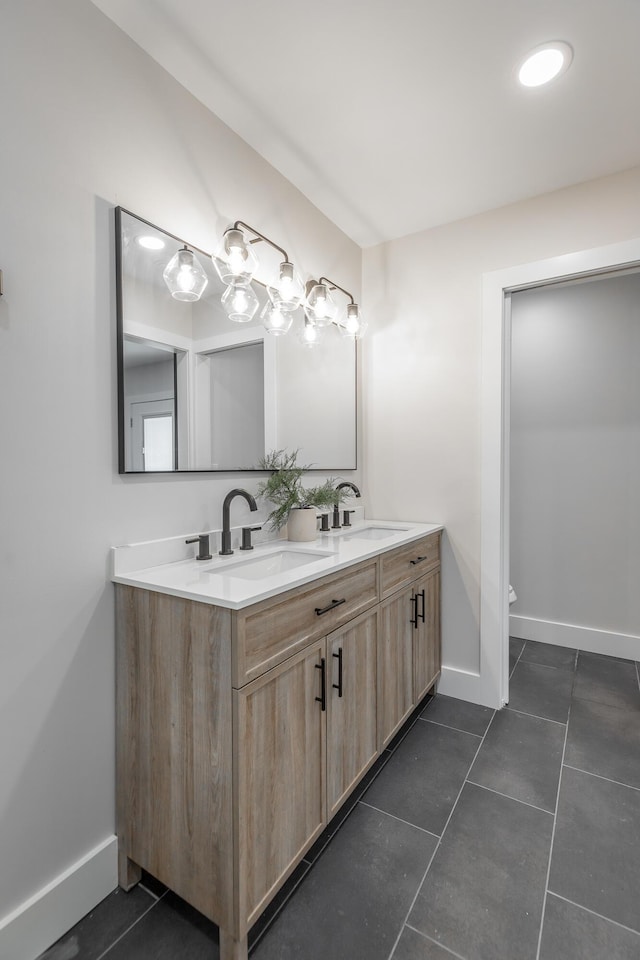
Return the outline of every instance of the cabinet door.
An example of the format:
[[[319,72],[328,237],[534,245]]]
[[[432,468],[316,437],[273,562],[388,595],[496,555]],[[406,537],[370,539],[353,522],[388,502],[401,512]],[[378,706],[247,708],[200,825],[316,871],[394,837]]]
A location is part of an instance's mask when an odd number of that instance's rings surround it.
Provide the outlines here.
[[[413,588],[417,603],[417,627],[414,631],[414,702],[418,702],[427,692],[439,675],[441,666],[440,647],[440,573],[439,568],[418,581]]]
[[[326,820],[325,797],[326,713],[321,702],[326,643],[321,639],[233,694],[236,714],[234,745],[237,785],[239,914],[240,934],[245,932],[310,844],[322,830]]]
[[[415,607],[413,591],[410,587],[381,604],[379,618],[378,654],[380,739],[381,748],[385,746],[410,713],[413,705],[413,623]]]
[[[327,637],[327,793],[328,819],[332,816],[377,756],[377,612],[373,611],[358,618],[345,627]]]

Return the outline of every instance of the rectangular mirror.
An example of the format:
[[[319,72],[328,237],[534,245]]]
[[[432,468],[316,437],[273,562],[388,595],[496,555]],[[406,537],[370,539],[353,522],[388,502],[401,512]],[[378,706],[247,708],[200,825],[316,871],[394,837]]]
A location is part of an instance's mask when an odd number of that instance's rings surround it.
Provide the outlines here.
[[[297,338],[304,321],[300,308],[289,334],[276,337],[264,330],[259,316],[267,297],[265,286],[254,280],[251,287],[261,303],[254,319],[245,324],[229,320],[220,302],[225,288],[213,266],[210,255],[119,207],[116,211],[116,256],[119,429],[119,473],[138,473],[188,471],[252,471],[266,451],[283,448],[300,450],[299,462],[327,471],[356,469],[356,341],[342,337],[333,325],[324,329],[321,342],[309,349]],[[173,298],[163,278],[164,269],[177,252],[185,247],[192,251],[206,274],[207,282],[199,300],[187,301]]]

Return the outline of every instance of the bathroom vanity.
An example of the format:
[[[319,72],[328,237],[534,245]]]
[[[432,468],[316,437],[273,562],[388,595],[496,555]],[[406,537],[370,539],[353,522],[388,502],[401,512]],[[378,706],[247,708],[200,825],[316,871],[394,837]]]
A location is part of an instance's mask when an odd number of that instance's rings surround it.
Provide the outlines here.
[[[142,867],[219,925],[221,960],[247,958],[247,931],[440,673],[440,526],[366,521],[347,533],[322,535],[315,543],[294,546],[282,540],[258,548],[248,557],[237,554],[204,563],[188,558],[135,570],[129,553],[124,563],[115,558],[117,618],[119,880],[125,889],[138,882]]]

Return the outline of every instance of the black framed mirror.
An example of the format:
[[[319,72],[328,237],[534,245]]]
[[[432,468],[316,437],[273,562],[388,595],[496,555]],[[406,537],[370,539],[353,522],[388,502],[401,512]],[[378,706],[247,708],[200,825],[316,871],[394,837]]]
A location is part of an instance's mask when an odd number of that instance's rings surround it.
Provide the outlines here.
[[[253,280],[252,289],[260,303],[253,320],[241,324],[229,319],[220,302],[225,287],[216,273],[209,254],[118,206],[115,211],[118,363],[119,473],[230,472],[255,470],[259,458],[270,449],[300,449],[299,461],[320,470],[340,471],[356,469],[357,373],[357,342],[340,336],[337,329],[327,328],[320,343],[309,349],[300,342],[295,327],[304,323],[301,309],[286,336],[272,336],[262,325],[259,314],[268,297],[263,283]],[[163,276],[168,264],[184,249],[203,269],[207,281],[199,297],[181,300],[172,295]]]

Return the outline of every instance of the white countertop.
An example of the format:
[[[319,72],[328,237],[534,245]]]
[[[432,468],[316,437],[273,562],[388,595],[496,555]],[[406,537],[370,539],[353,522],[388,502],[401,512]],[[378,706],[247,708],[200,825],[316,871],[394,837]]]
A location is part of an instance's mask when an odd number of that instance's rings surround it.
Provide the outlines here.
[[[443,529],[441,524],[366,519],[347,528],[320,534],[315,541],[299,543],[283,540],[274,540],[256,546],[251,552],[237,550],[230,556],[223,557],[216,554],[208,561],[195,560],[194,547],[185,548],[183,537],[112,547],[112,581],[232,609],[240,609],[398,547]],[[304,558],[304,565],[263,575],[264,568],[290,565]],[[175,559],[176,555],[184,555],[186,549],[194,555],[189,559]],[[375,539],[365,539],[367,529]]]

